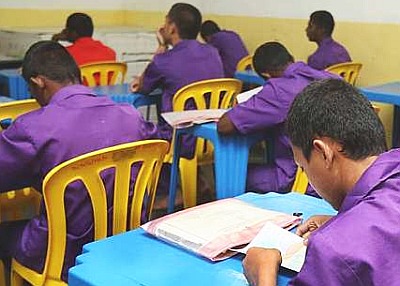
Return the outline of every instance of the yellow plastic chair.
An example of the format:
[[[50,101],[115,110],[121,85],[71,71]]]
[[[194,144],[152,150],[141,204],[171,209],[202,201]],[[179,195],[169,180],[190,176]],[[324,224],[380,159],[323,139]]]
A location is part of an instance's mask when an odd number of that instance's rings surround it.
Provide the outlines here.
[[[307,189],[308,183],[308,179],[306,174],[302,169],[298,167],[296,174],[295,180],[292,187],[292,192],[296,192],[301,194],[305,194]]]
[[[3,103],[0,104],[0,120],[9,119],[14,120],[20,115],[31,111],[40,108],[40,106],[35,99],[28,99],[26,100],[22,100],[14,101]],[[0,128],[0,132],[2,130],[1,126]]]
[[[30,188],[25,188],[20,190],[7,192],[0,194],[0,222],[3,221],[25,219],[30,218],[39,211],[41,197],[39,193]],[[10,119],[14,120],[20,115],[31,111],[40,108],[40,105],[33,99],[29,99],[27,100],[21,100],[0,104],[0,120]]]
[[[86,64],[80,66],[82,81],[84,84],[90,87],[99,86],[110,85],[114,85],[118,83],[123,83],[124,81],[127,70],[127,64],[122,62],[98,62],[96,63]]]
[[[4,266],[2,261],[0,259],[0,286],[6,286],[5,275]]]
[[[248,55],[243,58],[238,62],[236,67],[236,71],[243,71],[247,70],[250,66],[251,69],[253,69],[252,55]]]
[[[186,101],[193,99],[198,110],[205,109],[216,109],[220,108],[225,109],[231,107],[236,99],[236,95],[241,92],[242,82],[236,79],[226,78],[221,79],[215,79],[196,82],[188,85],[182,88],[176,92],[173,98],[173,111],[183,111]],[[198,165],[212,164],[213,160],[213,148],[211,144],[204,139],[198,138],[196,141],[196,146],[194,158],[192,159],[180,158],[179,169],[183,199],[183,203],[185,208],[191,207],[196,205],[197,186],[197,169]],[[166,158],[165,162],[172,163],[172,147]],[[206,104],[206,95],[209,95],[209,105]]]
[[[66,242],[66,218],[64,202],[65,188],[72,182],[80,180],[84,183],[87,189],[92,203],[94,220],[94,239],[98,240],[107,237],[107,198],[105,189],[100,173],[106,169],[115,168],[115,181],[113,203],[113,220],[112,231],[113,235],[126,231],[128,220],[130,229],[138,227],[140,223],[143,202],[146,195],[148,199],[146,214],[150,216],[153,205],[157,183],[163,160],[169,148],[169,142],[162,140],[148,140],[118,145],[82,155],[67,161],[53,168],[46,176],[43,183],[43,193],[46,210],[49,231],[48,238],[47,254],[43,273],[38,273],[13,260],[12,267],[11,285],[19,286],[23,285],[23,279],[34,285],[68,285],[60,279],[63,264]],[[129,207],[128,209],[129,189],[131,178],[131,165],[141,161],[141,167],[135,183],[131,209],[128,217]]]
[[[358,77],[360,71],[362,67],[362,63],[352,62],[345,62],[347,63],[342,63],[331,66],[325,69],[328,71],[332,73],[337,74],[344,78],[345,81],[353,85],[355,85],[355,83]]]

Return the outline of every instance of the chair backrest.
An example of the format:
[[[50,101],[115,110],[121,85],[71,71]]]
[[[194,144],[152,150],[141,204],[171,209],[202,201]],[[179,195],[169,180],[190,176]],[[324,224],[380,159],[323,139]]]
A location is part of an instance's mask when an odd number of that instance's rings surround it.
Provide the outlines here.
[[[296,173],[296,175],[295,180],[292,187],[292,192],[296,192],[298,193],[305,194],[307,189],[308,183],[308,179],[306,174],[299,166]]]
[[[331,66],[327,68],[326,67],[326,71],[337,74],[344,78],[345,81],[353,85],[355,85],[355,83],[358,77],[361,67],[362,69],[362,65],[361,63],[353,62],[345,62],[347,63],[342,63]]]
[[[21,100],[4,103],[0,104],[0,121],[7,119],[14,120],[19,116],[23,114],[39,108],[40,108],[40,106],[35,99],[28,99],[26,100]],[[2,130],[1,126],[0,130]]]
[[[79,180],[83,182],[88,192],[92,203],[94,222],[94,240],[101,239],[107,237],[107,200],[106,191],[100,173],[106,169],[115,168],[115,176],[113,202],[113,218],[112,233],[116,234],[126,231],[128,220],[130,229],[139,227],[144,199],[147,205],[146,214],[150,216],[153,205],[159,175],[164,158],[169,146],[169,142],[162,140],[146,140],[109,147],[73,158],[53,168],[46,176],[43,183],[43,193],[48,219],[49,235],[46,260],[43,275],[48,277],[59,278],[61,274],[66,244],[66,218],[64,202],[64,196],[66,188],[70,183]],[[140,169],[136,179],[130,214],[128,219],[128,203],[132,164],[140,162]]]
[[[236,71],[244,71],[249,68],[253,70],[254,68],[253,69],[252,55],[248,55],[243,58],[238,62],[236,67]]]
[[[80,66],[82,81],[84,84],[90,87],[98,86],[111,85],[124,82],[127,69],[127,64],[122,62],[99,62],[95,63],[87,64]]]
[[[198,110],[205,109],[225,109],[231,107],[235,104],[237,94],[241,92],[242,82],[236,79],[228,78],[221,78],[219,79],[215,79],[200,81],[184,86],[176,92],[173,98],[173,111],[181,111],[185,110],[185,105],[188,100],[194,100]],[[206,144],[206,140],[198,138],[196,141],[196,150],[195,152],[196,156],[212,156],[212,148],[211,144]],[[172,156],[172,149],[167,156],[169,161]]]
[[[173,111],[184,111],[185,103],[189,100],[193,100],[199,110],[204,109],[216,109],[221,108],[223,109],[231,107],[234,103],[236,95],[240,92],[242,86],[242,82],[236,79],[228,78],[223,78],[219,79],[215,79],[200,81],[184,86],[176,92],[173,98]]]

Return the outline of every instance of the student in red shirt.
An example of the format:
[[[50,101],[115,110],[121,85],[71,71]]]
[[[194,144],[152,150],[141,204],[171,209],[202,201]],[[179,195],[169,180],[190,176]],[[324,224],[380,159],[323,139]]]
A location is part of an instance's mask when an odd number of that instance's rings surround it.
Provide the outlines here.
[[[90,63],[104,61],[116,61],[116,54],[114,50],[106,46],[99,41],[92,39],[93,31],[93,23],[91,17],[83,13],[72,13],[67,19],[65,28],[60,33],[53,35],[52,39],[56,41],[67,41],[73,44],[67,47],[66,47],[69,53],[71,54],[78,66]]]

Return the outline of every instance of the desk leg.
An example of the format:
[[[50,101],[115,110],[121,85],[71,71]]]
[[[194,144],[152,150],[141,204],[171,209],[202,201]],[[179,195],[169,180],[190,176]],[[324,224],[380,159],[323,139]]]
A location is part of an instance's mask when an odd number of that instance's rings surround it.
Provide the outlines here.
[[[396,148],[400,146],[400,106],[395,105],[394,108],[393,124],[392,135],[392,148]]]
[[[179,163],[181,142],[181,135],[179,131],[180,130],[176,130],[173,140],[174,144],[172,147],[173,149],[173,158],[171,168],[169,189],[168,206],[168,213],[172,213],[174,211],[177,186],[177,180],[179,172]]]
[[[223,135],[218,142],[214,142],[215,172],[215,177],[216,199],[222,199],[237,196],[244,193],[245,191],[247,172],[247,168],[249,148],[242,145],[246,145],[245,141],[238,137],[236,140],[240,140],[240,143],[229,142],[229,140],[224,140]],[[219,148],[221,144],[224,148]]]

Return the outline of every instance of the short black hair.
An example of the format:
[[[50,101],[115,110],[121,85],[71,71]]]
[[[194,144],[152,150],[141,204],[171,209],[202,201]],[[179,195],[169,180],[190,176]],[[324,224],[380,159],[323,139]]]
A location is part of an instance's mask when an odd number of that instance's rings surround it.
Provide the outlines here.
[[[334,29],[335,24],[334,19],[331,13],[327,11],[323,10],[319,10],[321,11],[316,11],[311,14],[310,16],[310,20],[313,24],[320,28],[322,28],[327,36],[331,36]]]
[[[301,92],[295,99],[290,109],[286,123],[286,129],[293,146],[300,147],[305,158],[309,160],[311,155],[313,140],[316,137],[329,137],[342,145],[342,152],[349,158],[355,160],[365,159],[370,156],[378,155],[387,150],[384,128],[381,121],[374,110],[371,104],[356,88],[342,80],[338,79],[327,79],[318,81],[312,83]]]
[[[81,83],[81,78],[80,71],[75,61],[66,49],[60,43],[53,41],[40,41],[33,44],[27,51],[24,57],[22,65],[22,76],[28,84],[32,76],[35,77],[40,75],[56,82],[63,83],[71,82],[72,83]]]
[[[196,39],[199,32],[202,20],[202,17],[200,12],[197,8],[192,5],[185,3],[175,3],[171,8],[167,15],[170,21],[172,21],[177,27],[179,35],[181,39]]]
[[[66,27],[68,30],[76,32],[76,34],[80,37],[92,37],[94,28],[92,20],[90,16],[84,13],[73,13],[67,18]]]
[[[283,45],[278,42],[267,42],[258,47],[255,52],[253,56],[253,65],[256,72],[262,77],[262,73],[281,70],[289,63],[294,61],[293,57]]]
[[[214,21],[208,20],[202,23],[200,30],[200,34],[203,39],[216,33],[221,31],[220,27]]]

